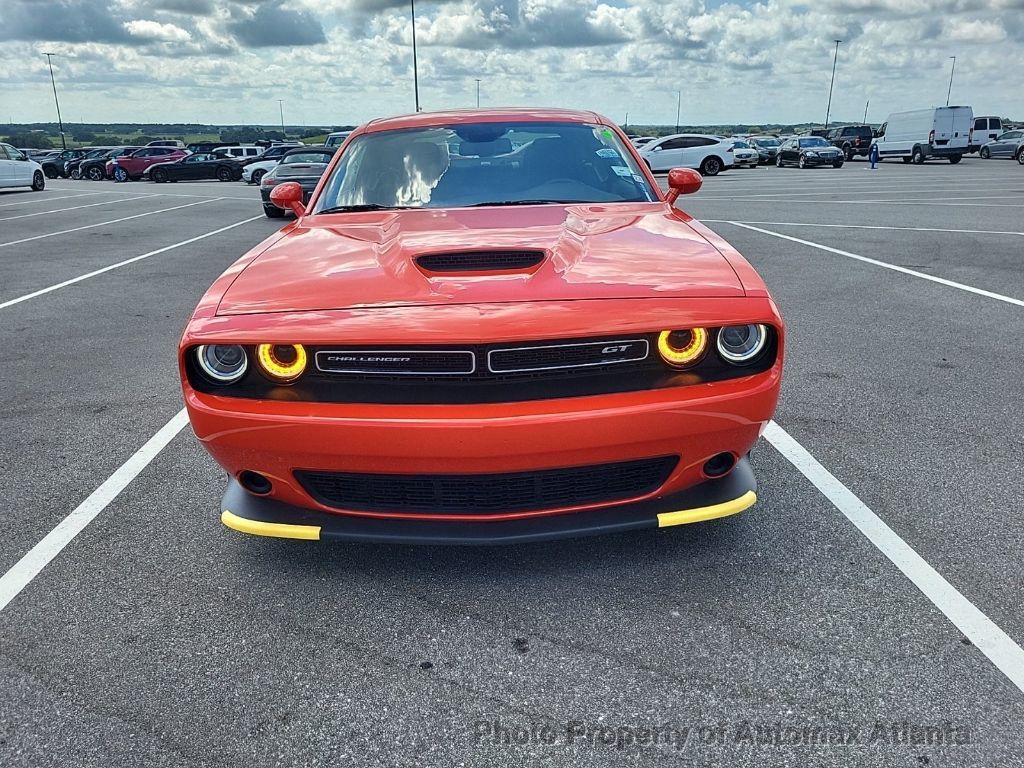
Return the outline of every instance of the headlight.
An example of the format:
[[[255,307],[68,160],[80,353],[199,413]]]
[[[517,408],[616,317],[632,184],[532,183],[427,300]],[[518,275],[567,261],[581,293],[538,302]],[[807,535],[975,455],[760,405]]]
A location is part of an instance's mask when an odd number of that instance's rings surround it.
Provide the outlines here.
[[[202,372],[215,383],[228,384],[238,381],[246,373],[248,362],[246,352],[242,346],[236,345],[201,345],[196,350],[196,358]]]
[[[805,151],[805,156],[810,157],[817,157],[818,153],[814,151],[807,151],[806,153]]]
[[[750,363],[759,355],[766,345],[768,337],[766,326],[762,324],[755,325],[731,326],[722,328],[718,333],[717,344],[718,353],[725,361],[734,365],[744,365]]]
[[[256,351],[257,362],[262,372],[275,383],[291,383],[301,376],[307,366],[307,355],[302,345],[287,345],[259,344]]]
[[[660,333],[658,340],[658,348],[662,358],[665,362],[674,367],[681,368],[689,367],[700,361],[706,351],[708,334],[706,330],[701,328],[681,330],[667,330]]]

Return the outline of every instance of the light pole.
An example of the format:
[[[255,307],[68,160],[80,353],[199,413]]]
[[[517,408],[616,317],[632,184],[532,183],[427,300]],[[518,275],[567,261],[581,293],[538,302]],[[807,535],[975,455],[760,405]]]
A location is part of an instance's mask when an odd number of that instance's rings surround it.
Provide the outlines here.
[[[952,62],[951,72],[947,94],[946,106],[949,106],[952,85],[953,83],[953,78],[955,71],[956,56],[951,56]]]
[[[285,127],[283,113],[283,100],[278,98],[280,116],[280,120],[282,132],[282,139],[285,139],[286,137]]]
[[[480,89],[481,79],[475,79],[476,85],[476,106],[479,110],[480,106]]]
[[[410,0],[412,29],[412,45],[413,59],[415,110],[417,113],[421,111],[420,107],[418,87],[418,73],[417,54],[416,41],[415,18],[415,0]]]
[[[67,150],[66,141],[60,112],[59,103],[52,66],[52,62],[51,58],[56,53],[44,53],[48,60],[49,69],[51,77],[51,82],[55,99],[56,108],[58,119],[59,127],[62,143],[62,149]]]
[[[842,41],[836,38],[835,43],[835,49],[832,75],[829,92],[828,103],[824,128],[826,131],[828,128],[830,113],[831,101],[835,76],[839,46]]]
[[[868,108],[871,100],[867,100],[866,102],[863,121],[862,120],[863,124],[867,124],[867,120]]]
[[[676,118],[675,133],[679,133],[680,127],[680,121],[681,99],[681,91],[677,89],[677,111]]]

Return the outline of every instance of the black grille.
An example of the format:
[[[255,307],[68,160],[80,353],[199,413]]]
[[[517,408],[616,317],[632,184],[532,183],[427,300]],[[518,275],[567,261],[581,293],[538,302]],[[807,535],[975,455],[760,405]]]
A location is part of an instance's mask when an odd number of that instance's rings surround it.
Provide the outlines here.
[[[414,375],[469,375],[475,371],[475,354],[469,350],[413,350],[391,349],[371,350],[357,349],[334,349],[317,351],[315,357],[316,365],[319,370],[327,373],[348,374]]]
[[[525,270],[536,266],[544,260],[544,251],[469,251],[467,252],[437,253],[422,255],[416,259],[417,265],[425,271],[439,273],[501,271]]]
[[[678,456],[664,456],[624,462],[549,470],[498,474],[428,475],[366,474],[314,471],[296,471],[296,477],[311,496],[324,505],[345,510],[388,513],[453,514],[487,515],[524,511],[535,511],[612,502],[653,493],[664,483],[678,462]]]
[[[589,342],[491,349],[488,353],[488,369],[493,373],[507,373],[596,366],[643,360],[648,356],[649,344],[645,338],[624,340]]]

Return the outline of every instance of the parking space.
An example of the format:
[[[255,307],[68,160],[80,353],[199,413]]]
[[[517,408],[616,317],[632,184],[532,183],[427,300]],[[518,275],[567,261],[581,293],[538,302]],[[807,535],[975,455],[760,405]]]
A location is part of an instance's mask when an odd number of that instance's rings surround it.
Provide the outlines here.
[[[224,477],[183,424],[174,344],[199,296],[226,265],[281,226],[262,217],[257,190],[241,184],[185,183],[170,185],[52,181],[42,195],[0,194],[0,337],[7,352],[0,379],[9,406],[0,448],[5,534],[0,545],[0,685],[0,763],[6,766],[463,765],[759,765],[1000,766],[1018,762],[1024,717],[1024,636],[1020,386],[1024,299],[1021,253],[1024,167],[968,157],[958,166],[848,163],[841,169],[730,170],[679,204],[733,243],[762,274],[788,323],[787,371],[774,431],[754,449],[760,503],[739,517],[662,531],[510,548],[447,548],[317,544],[241,537],[217,521]],[[74,510],[86,524],[56,556],[33,549]],[[156,434],[159,447],[120,470]],[[643,744],[643,728],[661,728],[659,744]],[[121,493],[93,493],[112,480]],[[11,573],[30,574],[14,589]]]

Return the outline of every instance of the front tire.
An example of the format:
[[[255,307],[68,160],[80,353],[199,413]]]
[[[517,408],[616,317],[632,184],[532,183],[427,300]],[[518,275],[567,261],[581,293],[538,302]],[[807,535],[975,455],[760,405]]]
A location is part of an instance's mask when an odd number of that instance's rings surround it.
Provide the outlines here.
[[[71,180],[81,180],[81,173],[79,168],[76,168],[71,171],[70,176]]]
[[[58,177],[58,172],[51,166],[45,166],[43,170],[47,179],[54,179]]]
[[[775,162],[776,167],[781,168],[783,167],[783,161],[781,157],[782,156],[777,156]]]
[[[846,147],[844,153],[846,161],[852,161],[854,158],[854,153],[851,147]]]
[[[700,170],[703,175],[708,176],[716,176],[722,171],[722,161],[715,157],[707,157],[701,164]]]
[[[980,151],[980,157],[984,159],[990,159],[991,155],[990,151],[987,147],[983,147]]]
[[[113,180],[118,183],[123,183],[129,181],[129,176],[127,172],[124,168],[118,167],[113,170]]]
[[[1023,149],[1019,150],[1016,158],[1018,163],[1024,167],[1024,147]]]
[[[33,179],[31,187],[32,191],[43,191],[45,188],[45,178],[43,172],[36,170],[33,175]]]
[[[842,168],[844,164],[844,160],[838,160],[833,163],[833,167],[839,169],[837,168]]]
[[[273,205],[263,205],[264,214],[269,218],[282,218],[285,214],[284,210]]]
[[[257,185],[260,185],[262,179],[266,172],[266,171],[261,169],[253,172],[250,178],[250,183]],[[648,166],[649,169],[649,163]]]
[[[166,170],[162,169],[154,169],[150,175],[151,180],[156,183],[165,183],[168,179],[168,175]]]
[[[227,168],[221,168],[217,170],[216,176],[220,182],[226,182],[231,181],[231,171]]]
[[[88,169],[87,174],[87,178],[93,181],[100,181],[104,179],[104,170],[100,167],[93,166]]]
[[[801,156],[798,161],[798,167],[801,169],[806,169],[807,166],[805,158]]]
[[[923,151],[920,147],[915,147],[913,150],[911,159],[913,163],[919,165],[924,164],[926,158]]]
[[[962,159],[962,155],[952,155],[948,157],[950,164],[958,164]]]

